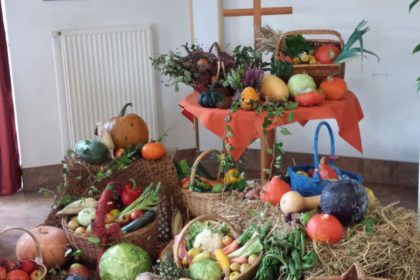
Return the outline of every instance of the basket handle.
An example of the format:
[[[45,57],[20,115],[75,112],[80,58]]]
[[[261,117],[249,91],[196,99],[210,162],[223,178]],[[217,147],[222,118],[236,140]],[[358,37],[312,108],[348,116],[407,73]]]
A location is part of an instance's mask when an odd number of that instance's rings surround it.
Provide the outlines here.
[[[209,221],[207,220],[216,221],[221,221],[227,225],[228,226],[231,233],[234,233],[234,235],[238,235],[237,229],[226,219],[223,217],[216,214],[206,214],[197,217],[187,223],[176,238],[174,239],[173,252],[174,259],[175,263],[178,268],[181,268],[182,266],[181,262],[178,256],[179,248],[181,242],[188,231],[189,227],[194,223],[200,221]]]
[[[290,31],[283,33],[281,39],[279,40],[282,40],[288,36],[291,35],[332,35],[337,37],[339,41],[341,49],[344,45],[344,42],[342,38],[340,33],[334,30],[328,29],[319,29],[315,30],[305,29],[302,30],[298,30]]]
[[[316,179],[320,181],[321,179],[318,168],[319,167],[319,163],[318,144],[319,132],[322,126],[325,126],[328,130],[329,135],[330,139],[330,152],[331,160],[330,162],[332,166],[334,161],[335,155],[335,146],[333,133],[331,127],[327,122],[323,121],[321,122],[320,122],[316,128],[315,132],[314,141],[314,167],[316,171],[314,176],[315,178]]]
[[[9,231],[14,230],[18,230],[26,232],[33,240],[35,244],[36,254],[36,256],[34,260],[37,265],[42,267],[43,273],[41,276],[41,279],[44,279],[46,275],[47,271],[47,269],[43,263],[41,248],[38,240],[33,233],[26,229],[18,227],[10,227],[12,228],[8,228],[0,232],[0,235]]]
[[[193,184],[194,182],[195,177],[197,169],[198,166],[202,159],[206,158],[205,157],[213,152],[218,152],[218,150],[214,149],[209,149],[203,152],[198,156],[194,162],[192,168],[191,166],[190,184]]]

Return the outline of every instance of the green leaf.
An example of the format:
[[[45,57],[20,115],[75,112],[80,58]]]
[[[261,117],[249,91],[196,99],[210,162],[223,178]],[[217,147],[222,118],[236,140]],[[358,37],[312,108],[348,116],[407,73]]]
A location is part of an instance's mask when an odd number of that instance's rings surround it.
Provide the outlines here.
[[[419,51],[420,51],[420,44],[418,44],[413,50],[412,54],[413,52],[413,54]]]
[[[409,8],[409,13],[415,5],[420,1],[418,0],[414,0],[410,3]]]
[[[287,117],[287,119],[290,123],[291,122],[294,120],[294,116],[295,116],[294,112],[290,112]]]
[[[292,134],[286,127],[282,127],[280,130],[280,132],[283,136],[292,135]]]
[[[297,108],[298,107],[298,103],[297,102],[289,101],[287,102],[285,102],[284,105],[284,109],[287,110],[292,110]]]
[[[420,77],[418,77],[416,81],[417,92],[420,92]]]

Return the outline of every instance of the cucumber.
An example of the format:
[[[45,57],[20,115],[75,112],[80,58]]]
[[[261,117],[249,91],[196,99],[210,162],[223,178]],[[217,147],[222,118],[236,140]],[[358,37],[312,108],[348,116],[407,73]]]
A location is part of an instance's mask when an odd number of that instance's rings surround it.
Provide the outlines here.
[[[121,229],[122,233],[128,233],[139,229],[147,225],[154,220],[156,216],[156,212],[152,210],[147,212],[144,215],[126,225]]]

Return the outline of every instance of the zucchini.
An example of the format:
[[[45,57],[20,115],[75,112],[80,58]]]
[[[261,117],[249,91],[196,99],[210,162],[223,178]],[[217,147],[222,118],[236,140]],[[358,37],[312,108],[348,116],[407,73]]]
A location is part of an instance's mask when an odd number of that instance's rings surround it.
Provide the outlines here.
[[[156,216],[156,212],[152,210],[151,211],[147,211],[144,215],[126,225],[121,229],[122,233],[128,233],[139,229],[147,225],[154,220]]]

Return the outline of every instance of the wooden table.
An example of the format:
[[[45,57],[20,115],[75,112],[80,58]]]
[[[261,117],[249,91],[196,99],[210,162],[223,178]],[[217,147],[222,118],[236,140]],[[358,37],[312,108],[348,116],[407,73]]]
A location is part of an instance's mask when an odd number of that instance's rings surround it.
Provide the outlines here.
[[[335,119],[339,129],[339,135],[357,150],[362,152],[362,146],[359,125],[359,121],[363,119],[363,113],[360,105],[355,95],[350,91],[342,101],[333,101],[327,100],[320,106],[306,107],[302,107],[286,112],[283,117],[277,119],[276,124],[268,128],[268,133],[264,135],[262,129],[263,115],[256,115],[255,112],[239,110],[232,115],[232,121],[229,123],[232,128],[233,136],[229,139],[229,143],[234,147],[234,151],[227,151],[237,160],[250,144],[256,139],[263,137],[261,144],[261,177],[266,178],[265,168],[270,168],[272,157],[267,151],[267,148],[271,148],[275,140],[275,132],[276,126],[284,125],[293,122],[298,122],[304,126],[309,120]],[[214,133],[222,139],[226,138],[225,137],[226,124],[225,119],[229,112],[227,109],[207,108],[201,107],[198,103],[198,93],[193,92],[180,101],[179,105],[182,109],[182,114],[191,121],[197,124],[197,120],[205,127]],[[288,121],[288,116],[292,111],[294,116],[292,121]]]

